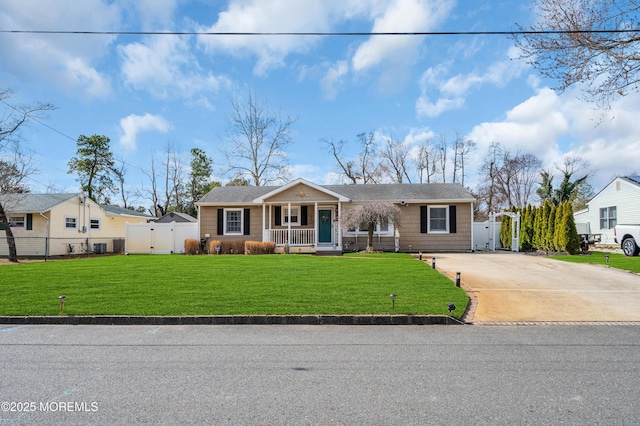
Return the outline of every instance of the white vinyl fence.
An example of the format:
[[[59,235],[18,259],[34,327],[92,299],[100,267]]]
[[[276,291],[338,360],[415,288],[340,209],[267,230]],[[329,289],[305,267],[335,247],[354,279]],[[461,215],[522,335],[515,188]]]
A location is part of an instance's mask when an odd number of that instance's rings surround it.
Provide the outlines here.
[[[473,240],[475,245],[474,249],[478,251],[488,251],[491,246],[490,225],[490,221],[484,222],[474,222],[473,227]],[[500,222],[497,222],[496,227],[494,238],[495,238],[495,248],[501,248],[500,235]]]
[[[198,223],[180,223],[173,222],[169,223],[126,223],[125,249],[126,253],[135,254],[161,254],[184,253],[184,241],[189,238],[199,240],[198,229]]]

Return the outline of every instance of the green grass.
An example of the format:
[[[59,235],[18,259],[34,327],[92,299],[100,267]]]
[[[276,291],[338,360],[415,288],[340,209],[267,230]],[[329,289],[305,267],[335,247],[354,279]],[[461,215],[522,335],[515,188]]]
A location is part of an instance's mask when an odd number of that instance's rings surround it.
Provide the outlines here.
[[[609,255],[609,267],[620,269],[633,272],[640,273],[640,257],[628,257],[622,254],[615,253],[595,252],[584,255],[565,255],[549,256],[552,258],[569,262],[602,265],[607,265],[605,256]]]
[[[468,300],[466,294],[447,278],[409,255],[375,255],[321,257],[301,255],[241,256],[208,256],[152,255],[118,256],[0,266],[0,315],[59,315],[59,295],[66,295],[64,315],[215,315],[272,314],[288,315],[301,314],[392,314],[391,292],[397,294],[394,311],[399,314],[448,314],[446,302],[454,302],[458,308],[453,314],[459,318],[463,313]]]

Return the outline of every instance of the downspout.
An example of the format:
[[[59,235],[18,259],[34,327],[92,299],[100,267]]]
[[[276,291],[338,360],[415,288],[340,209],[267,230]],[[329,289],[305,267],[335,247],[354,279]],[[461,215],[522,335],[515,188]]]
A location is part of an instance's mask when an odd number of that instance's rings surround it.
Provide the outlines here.
[[[49,218],[44,215],[43,212],[38,213],[44,218],[46,222],[45,231],[45,261],[46,261],[49,251]]]

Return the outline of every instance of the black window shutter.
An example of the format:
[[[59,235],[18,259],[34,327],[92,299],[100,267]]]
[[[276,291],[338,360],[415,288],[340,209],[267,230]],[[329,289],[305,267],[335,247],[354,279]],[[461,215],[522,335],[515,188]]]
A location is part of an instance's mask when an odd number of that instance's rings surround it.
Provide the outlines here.
[[[275,206],[274,210],[275,218],[275,226],[281,226],[282,220],[282,210],[281,206]]]
[[[27,214],[26,221],[26,230],[32,230],[33,228],[33,215],[31,214]]]
[[[217,235],[223,235],[224,233],[224,210],[222,209],[218,209],[217,218]]]
[[[301,226],[305,226],[308,225],[308,221],[307,217],[308,211],[308,206],[304,205],[302,206],[301,207]]]
[[[451,233],[455,233],[457,232],[456,225],[456,207],[455,205],[451,205],[450,207],[449,205],[449,232]]]
[[[425,204],[424,206],[420,206],[420,233],[427,233],[428,231],[428,225],[427,220],[428,222],[427,211],[427,207]]]
[[[245,207],[244,212],[243,220],[244,224],[243,228],[243,234],[246,235],[250,235],[250,209]]]

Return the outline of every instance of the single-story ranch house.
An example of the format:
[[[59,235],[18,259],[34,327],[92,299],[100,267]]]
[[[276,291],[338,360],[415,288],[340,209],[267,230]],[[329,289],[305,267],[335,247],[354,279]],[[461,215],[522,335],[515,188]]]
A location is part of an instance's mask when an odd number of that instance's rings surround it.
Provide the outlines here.
[[[116,206],[99,205],[81,193],[58,193],[54,194],[7,194],[0,196],[15,239],[18,256],[51,256],[88,253],[104,253],[114,251],[116,243],[121,242],[121,249],[124,250],[125,227],[126,223],[147,222],[152,216]],[[0,256],[8,256],[8,247],[5,232],[0,223]]]
[[[283,252],[286,246],[293,253],[311,253],[351,251],[365,248],[367,243],[367,229],[343,229],[340,222],[341,212],[360,204],[375,202],[393,203],[401,209],[402,215],[399,224],[384,222],[376,226],[373,245],[375,249],[389,251],[465,251],[473,249],[473,206],[474,198],[470,192],[459,184],[434,183],[426,184],[375,184],[347,185],[317,185],[301,178],[282,186],[231,186],[214,188],[198,202],[199,232],[200,238],[207,241],[218,240],[234,240],[276,242],[276,252]]]

